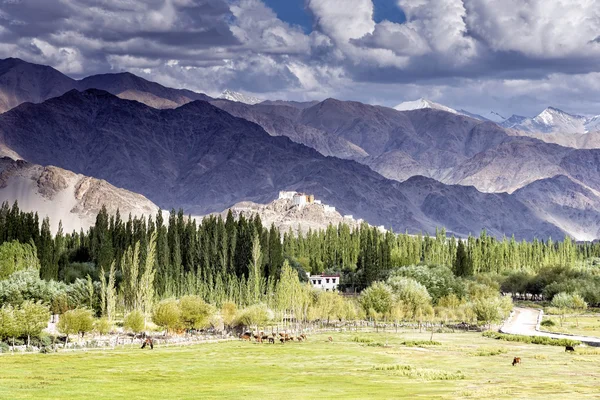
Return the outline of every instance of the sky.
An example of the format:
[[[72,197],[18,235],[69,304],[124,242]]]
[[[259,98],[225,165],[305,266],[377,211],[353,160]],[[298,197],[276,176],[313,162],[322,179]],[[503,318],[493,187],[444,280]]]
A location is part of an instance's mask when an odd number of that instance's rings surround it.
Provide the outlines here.
[[[267,99],[320,100],[330,97],[389,106],[423,97],[452,107],[486,115],[492,110],[508,117],[512,114],[532,116],[551,105],[569,112],[590,115],[600,114],[600,0],[85,0],[0,0],[0,57],[18,57],[27,61],[50,65],[75,79],[98,73],[128,71],[167,86],[201,91],[214,96],[227,88]]]

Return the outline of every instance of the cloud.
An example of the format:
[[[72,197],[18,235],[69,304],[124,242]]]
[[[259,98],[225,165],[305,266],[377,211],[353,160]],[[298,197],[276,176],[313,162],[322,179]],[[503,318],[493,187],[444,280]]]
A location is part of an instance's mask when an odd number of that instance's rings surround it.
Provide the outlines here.
[[[0,57],[16,56],[29,61],[51,65],[75,77],[104,72],[130,71],[169,86],[185,87],[215,95],[227,87],[269,97],[320,99],[333,96],[392,105],[404,100],[428,96],[454,107],[493,108],[508,113],[519,107],[524,114],[531,114],[548,103],[579,111],[568,106],[600,112],[598,86],[593,81],[600,70],[600,7],[597,0],[394,0],[406,19],[404,23],[375,19],[379,0],[304,0],[306,11],[313,17],[313,31],[307,34],[299,27],[282,20],[260,0],[0,0]]]

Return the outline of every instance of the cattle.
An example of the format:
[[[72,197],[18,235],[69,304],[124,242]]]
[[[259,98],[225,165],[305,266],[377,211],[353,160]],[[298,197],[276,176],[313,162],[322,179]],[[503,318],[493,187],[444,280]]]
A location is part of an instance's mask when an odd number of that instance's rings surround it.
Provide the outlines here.
[[[284,344],[285,340],[282,336],[280,339],[281,344]]]
[[[298,342],[302,342],[303,340],[304,339],[300,336],[299,336],[296,338]]]
[[[273,343],[275,343],[275,339],[273,337],[269,337],[271,338],[268,338],[269,343],[275,344]]]
[[[252,336],[248,333],[245,333],[240,335],[240,339],[244,341],[251,341]]]
[[[304,340],[305,340],[306,342],[307,338],[306,334],[301,334],[300,337]]]
[[[565,352],[575,352],[575,348],[572,346],[567,345],[565,349]]]
[[[519,357],[515,357],[513,360],[512,365],[514,366],[518,364],[521,364],[521,358]]]
[[[328,340],[329,342],[333,342],[333,338],[330,336],[329,335]]]
[[[150,347],[150,349],[153,349],[153,342],[151,338],[146,338],[143,343],[141,347],[141,349],[144,349],[148,344]]]
[[[265,335],[263,334],[261,338],[263,342],[264,341],[268,341],[266,340],[271,339],[268,335]]]

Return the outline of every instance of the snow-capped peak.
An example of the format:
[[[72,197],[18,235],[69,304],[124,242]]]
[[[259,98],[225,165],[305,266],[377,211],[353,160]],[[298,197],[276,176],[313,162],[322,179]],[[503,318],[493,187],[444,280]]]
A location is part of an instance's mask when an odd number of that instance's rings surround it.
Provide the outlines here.
[[[226,88],[219,97],[220,99],[224,99],[232,101],[239,102],[251,105],[261,103],[263,100],[252,96],[246,95],[242,93],[233,91]]]
[[[397,105],[393,108],[399,111],[407,111],[414,110],[423,109],[427,108],[440,110],[448,112],[455,114],[459,114],[457,111],[451,108],[431,101],[423,98],[413,101],[409,101],[401,103]]]

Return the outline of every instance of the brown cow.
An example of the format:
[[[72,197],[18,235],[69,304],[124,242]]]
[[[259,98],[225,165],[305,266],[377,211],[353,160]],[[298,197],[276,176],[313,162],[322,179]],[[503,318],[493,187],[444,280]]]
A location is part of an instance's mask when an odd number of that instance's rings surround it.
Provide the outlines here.
[[[240,339],[242,339],[244,341],[251,341],[251,335],[247,333],[245,333],[240,335]]]
[[[333,338],[330,336],[329,335],[328,340],[329,342],[333,342]]]
[[[301,334],[300,337],[304,340],[305,340],[306,342],[307,338],[306,334]]]
[[[304,339],[300,336],[299,336],[296,338],[298,342],[302,342],[303,340]]]
[[[141,349],[144,349],[148,344],[150,347],[150,349],[153,349],[153,342],[151,338],[146,338],[144,341],[142,347],[141,345]]]
[[[513,360],[512,365],[514,366],[518,364],[521,364],[521,358],[519,357],[515,357]]]

